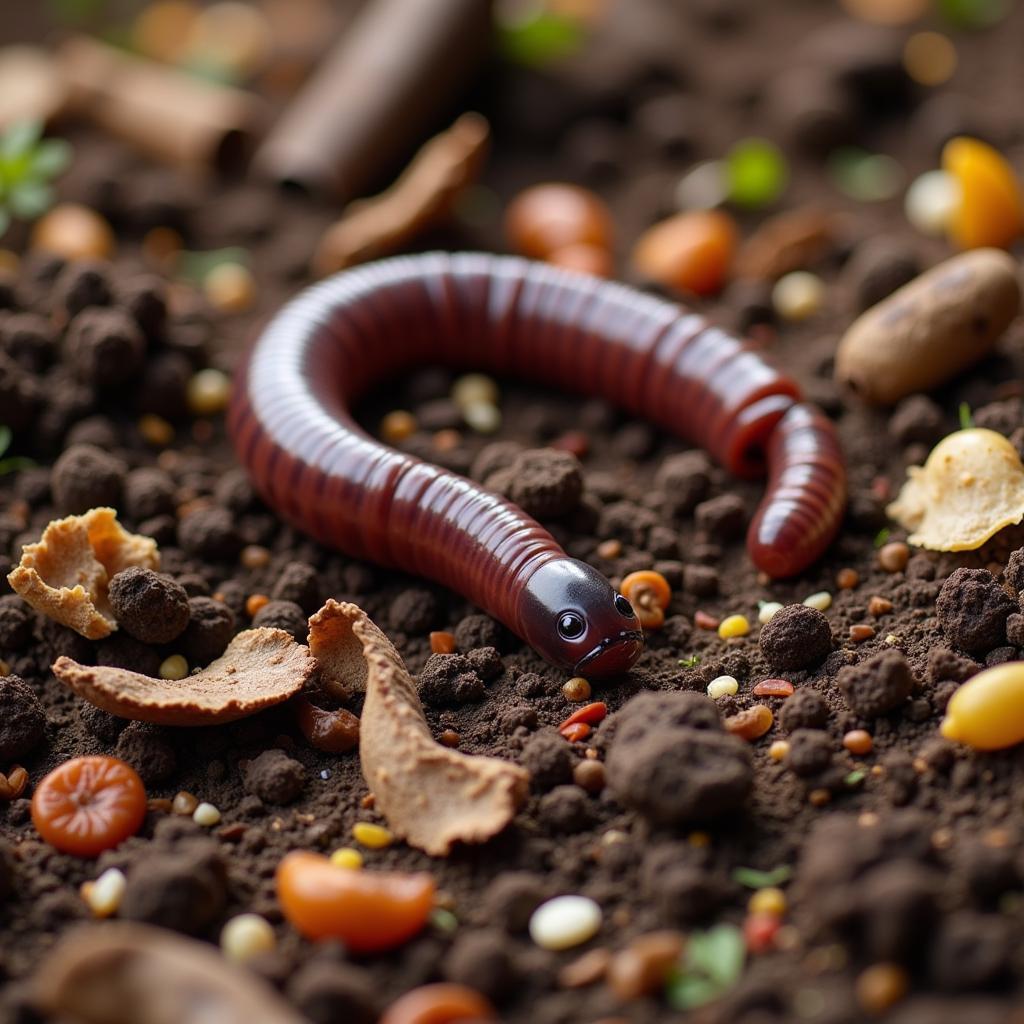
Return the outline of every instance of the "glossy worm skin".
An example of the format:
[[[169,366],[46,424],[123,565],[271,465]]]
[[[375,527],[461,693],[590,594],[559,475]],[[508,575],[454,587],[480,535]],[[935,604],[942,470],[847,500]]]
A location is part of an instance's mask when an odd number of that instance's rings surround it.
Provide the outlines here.
[[[845,501],[845,467],[832,423],[817,409],[800,401],[798,387],[752,348],[676,305],[611,282],[513,257],[435,253],[387,259],[344,272],[305,291],[279,311],[257,340],[236,377],[229,424],[237,452],[263,498],[287,520],[329,547],[439,581],[487,610],[553,663],[594,677],[624,672],[642,651],[642,633],[629,605],[594,568],[566,556],[550,534],[513,504],[450,472],[382,445],[356,425],[349,408],[372,384],[423,362],[517,377],[607,400],[704,448],[738,476],[769,475],[768,489],[751,525],[748,546],[755,564],[773,576],[794,575],[821,555],[838,529]]]

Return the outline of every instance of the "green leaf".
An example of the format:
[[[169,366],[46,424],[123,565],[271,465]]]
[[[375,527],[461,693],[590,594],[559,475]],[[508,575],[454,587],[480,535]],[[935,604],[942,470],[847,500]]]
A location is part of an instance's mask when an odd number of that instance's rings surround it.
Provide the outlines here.
[[[40,142],[33,153],[31,164],[33,173],[40,178],[51,179],[62,173],[70,164],[73,152],[72,145],[63,139],[45,139]]]
[[[499,46],[505,58],[515,63],[532,67],[537,67],[552,63],[577,51],[583,43],[585,34],[579,22],[568,17],[540,10],[532,16],[507,21],[499,25]]]
[[[860,784],[866,777],[866,772],[863,770],[857,769],[848,773],[844,778],[844,784],[850,787],[854,787]]]
[[[18,183],[11,189],[7,199],[7,204],[11,212],[16,216],[22,219],[33,219],[39,216],[49,208],[53,200],[53,192],[49,186],[40,182],[28,180]]]
[[[719,997],[722,993],[721,989],[710,979],[692,975],[684,974],[669,980],[666,989],[666,997],[673,1009],[682,1011],[699,1007],[708,1003]]]
[[[730,200],[739,205],[754,208],[770,204],[780,196],[788,180],[788,168],[784,155],[772,142],[761,138],[750,138],[738,141],[730,150],[725,161]]]
[[[10,160],[25,156],[41,138],[42,132],[42,123],[37,120],[24,120],[13,123],[0,137],[0,157],[6,160]]]
[[[0,459],[0,476],[26,469],[32,468],[36,466],[36,462],[31,458],[22,456],[11,456],[4,459]]]
[[[891,532],[888,527],[884,527],[879,530],[874,539],[873,543],[875,548],[880,548],[887,542]]]
[[[723,988],[731,987],[742,973],[746,952],[745,944],[741,930],[736,925],[722,924],[713,927],[705,932],[696,952],[700,963],[700,970]],[[690,950],[693,951],[692,938]]]
[[[13,436],[11,429],[5,425],[0,425],[0,457],[9,449]]]
[[[788,881],[792,874],[792,869],[787,865],[781,865],[770,871],[761,871],[753,868],[741,867],[736,868],[732,873],[733,880],[746,887],[753,889],[758,889],[778,886]]]
[[[972,413],[970,406],[967,402],[960,402],[958,409],[960,428],[964,430],[973,428],[974,425]]]

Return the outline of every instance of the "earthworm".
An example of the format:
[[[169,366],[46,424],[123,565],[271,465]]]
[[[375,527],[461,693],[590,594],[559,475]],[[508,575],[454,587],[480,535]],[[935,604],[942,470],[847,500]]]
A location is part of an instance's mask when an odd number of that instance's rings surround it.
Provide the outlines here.
[[[548,532],[516,506],[455,474],[380,444],[357,425],[349,408],[372,385],[425,362],[519,377],[610,401],[703,447],[739,477],[769,473],[769,487],[751,526],[748,549],[756,565],[775,576],[794,575],[820,556],[838,529],[845,500],[845,470],[834,428],[822,412],[800,401],[798,386],[749,346],[678,306],[616,283],[514,257],[432,253],[391,258],[349,270],[308,289],[279,310],[253,345],[236,376],[229,425],[237,452],[265,501],[291,523],[330,547],[441,582],[486,610],[553,663],[578,674],[598,676],[624,672],[642,652],[642,634],[631,606],[595,568],[567,556]]]

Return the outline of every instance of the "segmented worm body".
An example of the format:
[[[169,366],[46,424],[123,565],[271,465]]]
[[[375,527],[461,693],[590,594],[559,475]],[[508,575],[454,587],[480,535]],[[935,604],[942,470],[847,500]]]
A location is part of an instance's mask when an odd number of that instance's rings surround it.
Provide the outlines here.
[[[679,306],[603,280],[512,257],[437,253],[388,259],[350,270],[308,289],[281,310],[258,338],[237,377],[229,422],[237,452],[263,498],[286,519],[328,546],[443,583],[487,610],[555,664],[592,676],[621,673],[640,655],[643,639],[631,607],[594,568],[567,556],[547,531],[513,504],[450,472],[389,448],[367,435],[351,416],[351,404],[373,384],[417,364],[432,363],[519,377],[569,391],[601,397],[708,450],[733,473],[746,478],[768,473],[768,490],[750,526],[747,546],[756,565],[773,576],[794,575],[821,555],[838,529],[846,495],[845,467],[833,425],[818,409],[801,401],[798,387],[753,349]]]

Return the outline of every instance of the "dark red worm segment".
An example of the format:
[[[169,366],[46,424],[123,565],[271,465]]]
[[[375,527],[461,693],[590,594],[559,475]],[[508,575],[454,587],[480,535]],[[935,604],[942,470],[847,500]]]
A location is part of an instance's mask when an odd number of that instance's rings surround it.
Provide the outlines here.
[[[434,253],[388,259],[347,271],[305,291],[278,313],[255,343],[236,379],[229,424],[237,451],[263,498],[285,518],[329,547],[439,581],[484,608],[557,665],[594,676],[624,671],[639,655],[643,643],[633,611],[594,568],[566,556],[550,534],[515,505],[448,471],[389,448],[367,435],[354,421],[349,408],[371,385],[418,364],[431,363],[509,375],[608,400],[706,449],[735,474],[748,478],[768,472],[768,489],[750,527],[747,546],[756,565],[772,576],[793,576],[820,556],[837,531],[846,499],[845,467],[833,425],[818,409],[801,401],[798,387],[749,346],[677,306],[614,283],[514,257]]]

